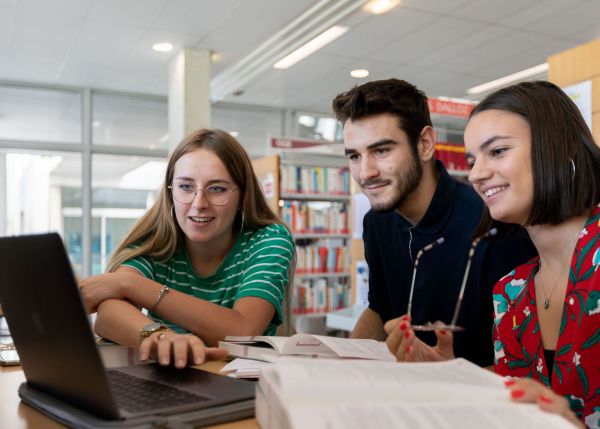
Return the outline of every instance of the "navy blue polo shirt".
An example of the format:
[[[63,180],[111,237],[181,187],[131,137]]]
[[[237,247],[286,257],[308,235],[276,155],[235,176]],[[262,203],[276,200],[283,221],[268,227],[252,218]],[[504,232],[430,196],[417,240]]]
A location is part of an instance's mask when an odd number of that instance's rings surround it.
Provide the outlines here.
[[[439,177],[433,198],[422,220],[416,225],[411,224],[395,211],[388,213],[368,212],[363,221],[363,235],[366,259],[369,267],[369,308],[378,313],[384,323],[406,313],[415,257],[421,248],[443,236],[446,241],[421,256],[417,270],[412,309],[412,318],[414,325],[440,320],[446,323],[451,321],[467,261],[468,252],[472,241],[471,237],[482,216],[483,202],[470,185],[457,181],[449,175],[441,162],[436,161]],[[492,290],[495,283],[514,268],[535,256],[536,251],[523,229],[518,235],[508,238],[480,243],[473,258],[458,323],[465,328],[464,332],[455,333],[454,349],[456,357],[463,357],[481,366],[491,365],[493,361],[492,332],[493,309],[492,304]],[[437,342],[432,332],[417,332],[418,337],[432,346]]]

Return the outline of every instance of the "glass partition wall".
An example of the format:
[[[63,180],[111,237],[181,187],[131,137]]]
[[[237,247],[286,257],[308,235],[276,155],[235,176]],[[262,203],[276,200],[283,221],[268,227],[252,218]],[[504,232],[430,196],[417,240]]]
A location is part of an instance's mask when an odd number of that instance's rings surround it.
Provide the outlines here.
[[[53,87],[0,81],[0,236],[55,231],[62,236],[77,276],[85,276],[103,272],[111,253],[133,225],[154,202],[164,175],[169,146],[167,97],[120,93],[68,87]],[[212,126],[231,132],[245,147],[253,158],[267,154],[269,137],[285,135],[286,110],[251,106],[228,105],[220,103],[212,108]]]
[[[88,89],[35,86],[7,83],[0,85],[0,235],[12,235],[56,231],[62,236],[76,274],[82,276],[104,272],[110,253],[132,226],[153,202],[164,174],[164,167],[168,151],[167,98],[92,91]]]

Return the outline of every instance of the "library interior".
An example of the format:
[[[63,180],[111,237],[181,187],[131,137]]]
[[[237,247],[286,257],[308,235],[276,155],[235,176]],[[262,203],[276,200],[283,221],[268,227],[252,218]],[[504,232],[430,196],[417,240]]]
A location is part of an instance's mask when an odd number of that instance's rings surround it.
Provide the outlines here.
[[[236,429],[404,427],[431,428],[527,427],[600,429],[600,213],[600,1],[589,0],[0,0],[0,426],[13,429],[200,427]],[[125,377],[154,399],[143,406],[139,393],[128,393],[135,408],[122,407],[117,385]]]

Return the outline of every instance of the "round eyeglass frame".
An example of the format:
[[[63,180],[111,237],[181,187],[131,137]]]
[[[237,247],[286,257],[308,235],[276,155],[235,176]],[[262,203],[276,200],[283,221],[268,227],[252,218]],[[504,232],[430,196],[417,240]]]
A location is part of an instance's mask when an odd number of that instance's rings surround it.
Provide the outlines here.
[[[171,194],[174,200],[182,204],[191,204],[197,196],[198,191],[202,191],[206,200],[212,205],[219,206],[223,206],[227,204],[230,200],[232,193],[239,189],[238,187],[232,189],[228,189],[227,200],[221,203],[216,203],[211,201],[212,195],[206,193],[206,188],[194,187],[194,193],[192,198],[188,201],[181,201],[175,197],[174,185],[169,185],[168,188],[171,189]]]

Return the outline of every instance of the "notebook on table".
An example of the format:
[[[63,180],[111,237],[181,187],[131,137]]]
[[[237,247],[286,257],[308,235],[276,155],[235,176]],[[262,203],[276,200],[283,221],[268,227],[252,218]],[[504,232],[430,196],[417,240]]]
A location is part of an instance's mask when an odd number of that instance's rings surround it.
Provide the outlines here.
[[[88,428],[115,427],[145,427],[210,424],[253,416],[255,384],[245,380],[238,380],[191,368],[179,369],[148,364],[109,369],[104,368],[62,240],[57,233],[47,234],[0,238],[0,301],[19,355],[27,382],[21,385],[18,393],[24,402],[69,426]]]

